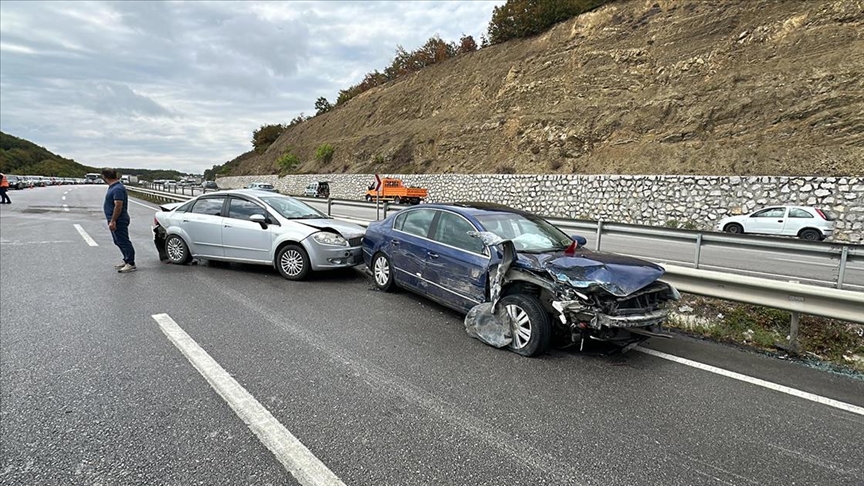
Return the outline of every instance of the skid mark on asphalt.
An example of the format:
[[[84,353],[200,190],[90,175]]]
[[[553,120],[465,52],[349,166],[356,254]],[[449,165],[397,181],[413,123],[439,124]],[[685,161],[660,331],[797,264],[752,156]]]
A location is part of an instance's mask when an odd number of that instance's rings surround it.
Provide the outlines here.
[[[646,354],[678,363],[751,384],[793,396],[825,405],[852,413],[864,416],[864,407],[861,407],[778,384],[734,372],[698,362],[643,347],[637,347],[633,350]]]
[[[407,403],[418,407],[431,416],[487,444],[490,448],[510,457],[515,463],[554,475],[563,480],[562,484],[577,486],[586,484],[576,479],[586,477],[584,472],[578,470],[571,464],[530,445],[477,416],[469,414],[452,406],[438,397],[400,378],[389,370],[364,361],[337,347],[333,343],[288,322],[283,317],[271,312],[237,290],[237,288],[226,286],[224,282],[210,277],[195,274],[195,278],[247,309],[249,314],[256,314],[274,326],[284,330],[312,347],[317,353],[350,370],[352,374],[380,393],[397,396]]]
[[[163,333],[172,342],[261,441],[276,457],[291,474],[304,486],[344,486],[343,482],[316,457],[262,405],[234,379],[167,314],[157,314],[151,316],[158,324]]]

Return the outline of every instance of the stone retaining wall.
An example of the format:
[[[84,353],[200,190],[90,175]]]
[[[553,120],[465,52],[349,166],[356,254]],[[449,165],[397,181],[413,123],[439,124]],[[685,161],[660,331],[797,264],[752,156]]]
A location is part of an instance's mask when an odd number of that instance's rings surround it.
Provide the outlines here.
[[[728,215],[746,213],[763,205],[780,204],[815,206],[831,210],[838,216],[835,240],[861,243],[864,238],[864,178],[850,177],[803,177],[669,176],[596,175],[448,174],[405,175],[394,174],[386,176],[401,178],[406,185],[428,188],[428,202],[477,201],[495,202],[553,217],[599,220],[661,226],[666,225],[711,230],[718,220]],[[221,188],[240,188],[252,182],[269,182],[285,194],[302,195],[304,189],[311,181],[330,180],[331,197],[361,200],[374,176],[370,174],[309,175],[224,177],[217,180]]]

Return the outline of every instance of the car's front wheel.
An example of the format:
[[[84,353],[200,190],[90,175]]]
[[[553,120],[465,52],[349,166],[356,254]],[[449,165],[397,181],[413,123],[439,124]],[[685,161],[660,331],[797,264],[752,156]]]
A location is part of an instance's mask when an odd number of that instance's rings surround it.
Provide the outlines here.
[[[380,290],[387,292],[394,290],[394,279],[393,270],[389,258],[382,253],[376,253],[372,260],[372,271],[376,287]]]
[[[724,231],[728,233],[735,234],[743,234],[744,232],[743,228],[740,224],[734,223],[730,223],[732,224],[728,224],[724,227]]]
[[[499,301],[498,305],[503,306],[514,323],[512,341],[508,348],[512,351],[523,356],[533,356],[543,352],[548,348],[551,337],[551,325],[548,313],[545,312],[537,298],[530,295],[520,294],[512,294],[504,297]]]
[[[169,235],[165,241],[165,253],[169,262],[173,264],[182,265],[188,264],[191,259],[191,254],[188,247],[183,238],[177,235]]]
[[[281,275],[288,280],[302,280],[307,277],[311,269],[309,258],[307,252],[301,246],[294,244],[289,244],[280,249],[277,255],[276,262],[276,266]]]

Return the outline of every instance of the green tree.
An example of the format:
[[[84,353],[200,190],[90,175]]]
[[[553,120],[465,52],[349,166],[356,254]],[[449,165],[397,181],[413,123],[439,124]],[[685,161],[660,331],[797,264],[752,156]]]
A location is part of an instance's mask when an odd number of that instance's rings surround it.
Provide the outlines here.
[[[277,140],[287,127],[282,124],[274,124],[270,125],[263,125],[257,130],[253,131],[252,144],[256,153],[263,153],[271,144]]]
[[[494,8],[492,18],[488,26],[489,43],[494,45],[508,40],[532,36],[545,31],[555,24],[576,16],[612,1],[613,0],[507,0],[506,4]]]
[[[320,97],[315,101],[316,116],[330,111],[334,106],[324,97]]]
[[[291,172],[300,164],[300,160],[298,156],[292,153],[290,146],[286,151],[276,162],[277,167],[281,174],[286,174]]]
[[[331,144],[327,143],[322,143],[316,150],[315,156],[316,160],[320,161],[326,164],[332,160],[334,153],[335,149]]]

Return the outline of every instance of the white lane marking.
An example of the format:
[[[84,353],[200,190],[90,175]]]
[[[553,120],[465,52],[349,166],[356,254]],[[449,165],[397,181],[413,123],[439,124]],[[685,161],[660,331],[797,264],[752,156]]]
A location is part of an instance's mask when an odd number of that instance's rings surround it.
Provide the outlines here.
[[[64,200],[66,200],[66,196],[64,196],[66,195],[62,196],[62,200],[66,201]]]
[[[73,225],[78,232],[87,243],[90,247],[99,246],[94,239],[82,228],[80,224],[75,224]]]
[[[302,485],[343,485],[345,484],[316,457],[263,406],[235,380],[167,314],[158,314],[150,316],[159,324],[162,331],[236,413],[294,477]]]
[[[783,393],[808,400],[842,410],[864,416],[864,407],[861,407],[796,389],[782,385],[741,374],[698,362],[665,353],[651,349],[641,347],[637,347],[633,350],[660,358],[713,373],[730,378],[752,384]]]
[[[159,211],[159,209],[146,204],[141,203],[136,201],[133,201],[132,199],[128,199],[130,203],[145,207],[151,209],[155,211]]]
[[[68,205],[64,204],[63,206],[63,210],[68,213],[69,209]]]

